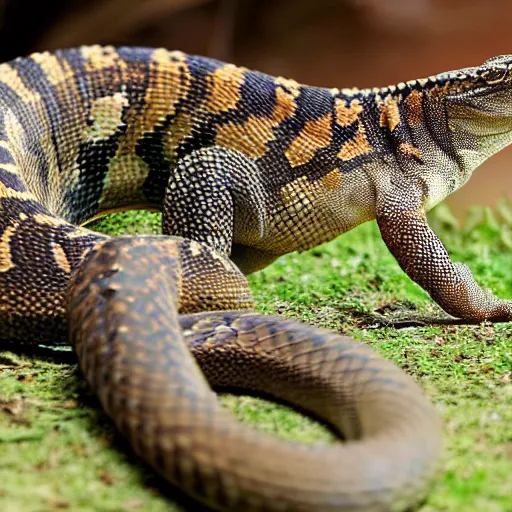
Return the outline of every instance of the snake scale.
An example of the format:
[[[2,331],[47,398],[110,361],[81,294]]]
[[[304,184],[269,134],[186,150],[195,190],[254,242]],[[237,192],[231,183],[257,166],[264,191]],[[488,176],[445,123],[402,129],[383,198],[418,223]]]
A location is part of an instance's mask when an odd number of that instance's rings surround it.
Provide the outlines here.
[[[406,172],[419,166],[450,168],[452,151],[440,131],[425,130],[425,119],[444,105],[455,123],[466,115],[459,103],[453,109],[447,100],[496,83],[496,73],[489,79],[489,66],[378,90],[342,90],[305,86],[206,58],[161,49],[93,46],[35,54],[0,65],[0,338],[73,344],[84,374],[104,408],[137,453],[171,482],[214,509],[234,511],[395,511],[408,509],[422,501],[435,470],[440,448],[440,427],[436,412],[410,377],[354,340],[290,320],[255,314],[245,275],[264,267],[284,253],[311,248],[375,216],[386,242],[406,272],[449,312],[463,318],[511,319],[511,303],[483,293],[471,277],[451,261],[420,213],[462,184],[466,175],[443,181],[438,176]],[[283,442],[238,423],[219,403],[210,386],[229,386],[268,394],[305,409],[329,423],[346,441],[330,446]],[[82,226],[97,215],[130,208],[161,210],[163,235],[109,237]]]

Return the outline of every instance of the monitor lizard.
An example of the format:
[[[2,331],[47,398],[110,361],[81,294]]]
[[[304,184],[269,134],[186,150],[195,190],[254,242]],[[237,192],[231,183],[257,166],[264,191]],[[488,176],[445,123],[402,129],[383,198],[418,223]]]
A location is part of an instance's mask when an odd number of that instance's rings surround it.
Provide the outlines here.
[[[253,304],[244,274],[257,271],[287,252],[308,250],[374,218],[385,242],[406,274],[423,288],[449,315],[467,321],[512,321],[512,301],[498,298],[478,285],[466,265],[452,262],[442,243],[428,225],[426,211],[467,182],[474,169],[512,140],[512,56],[495,57],[478,66],[376,89],[331,89],[308,86],[212,59],[161,49],[90,46],[35,54],[0,65],[0,338],[74,344],[83,372],[105,408],[138,453],[175,484],[216,509],[248,511],[404,510],[422,498],[433,474],[440,447],[438,417],[413,380],[354,340],[295,322],[248,312]],[[236,424],[215,400],[189,349],[210,381],[265,391],[315,412],[350,440],[341,446],[320,448],[281,443]],[[82,227],[88,220],[111,211],[139,207],[161,210],[163,237],[109,237]]]

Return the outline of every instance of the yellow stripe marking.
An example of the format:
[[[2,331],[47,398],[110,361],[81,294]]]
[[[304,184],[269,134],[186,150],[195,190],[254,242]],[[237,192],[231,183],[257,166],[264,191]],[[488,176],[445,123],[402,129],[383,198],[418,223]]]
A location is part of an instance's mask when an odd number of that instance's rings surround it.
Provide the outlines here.
[[[58,85],[67,80],[74,77],[73,71],[69,64],[65,60],[60,61],[56,56],[48,52],[44,52],[42,53],[35,53],[30,56],[32,60],[38,64],[44,72],[49,82],[54,86]]]
[[[325,116],[316,120],[306,122],[304,127],[300,134],[293,141],[285,152],[285,154],[291,165],[294,167],[305,164],[311,160],[319,150],[330,145],[332,138],[332,132],[331,128],[332,118],[332,114],[329,113]]]
[[[118,151],[118,155],[134,153],[136,144],[145,133],[153,131],[157,125],[169,115],[175,113],[175,107],[180,100],[186,97],[190,87],[191,76],[186,63],[186,56],[181,52],[171,52],[161,49],[157,49],[152,54],[150,60],[150,80],[145,92],[144,107],[141,114],[139,105],[133,105],[128,111],[127,118],[138,118],[137,122],[129,123],[126,134]],[[138,80],[143,80],[139,76]]]
[[[388,127],[391,132],[397,127],[400,122],[400,113],[397,101],[389,94],[380,105],[381,110],[380,121],[380,127]]]
[[[93,235],[98,236],[98,233],[92,230],[82,227],[81,227],[74,229],[76,230],[68,233],[66,234],[67,238],[72,239],[76,239],[82,237],[89,236]]]
[[[399,151],[404,155],[409,156],[414,156],[418,158],[419,159],[421,159],[423,155],[421,150],[410,143],[404,142],[405,143],[401,143],[399,147]]]
[[[406,119],[409,125],[414,126],[420,125],[424,122],[424,117],[422,101],[423,94],[417,90],[413,90],[410,94],[404,101]]]
[[[275,78],[275,83],[285,88],[290,90],[291,93],[294,98],[297,98],[300,93],[301,86],[298,82],[293,79],[280,76]]]
[[[40,101],[40,95],[35,91],[27,87],[19,75],[17,70],[5,63],[0,65],[0,81],[8,86],[21,98],[24,103],[32,103]]]
[[[151,57],[151,61],[160,64],[167,64],[173,61],[182,62],[186,62],[187,56],[185,53],[178,50],[174,51],[170,51],[163,48],[158,48],[153,51]]]
[[[216,143],[227,148],[239,151],[252,158],[260,158],[267,152],[269,142],[275,138],[274,129],[287,118],[293,115],[297,107],[295,100],[300,93],[300,85],[293,81],[283,78],[279,78],[275,80],[279,86],[276,90],[276,104],[273,112],[270,118],[252,115],[243,123],[237,123],[231,122],[219,127],[216,138]]]
[[[172,130],[167,130],[164,135],[164,139],[163,139],[165,155],[171,162],[175,162],[177,158],[177,148],[188,138],[192,135],[195,124],[197,122],[193,113],[182,111],[174,118]]]
[[[238,67],[232,64],[228,64],[215,70],[208,78],[210,84],[208,97],[206,102],[206,106],[210,112],[217,113],[228,111],[230,109],[234,109],[241,98],[241,88],[244,81],[244,75],[247,70],[244,68]]]
[[[262,157],[266,152],[268,147],[268,143],[273,137],[273,132],[274,124],[267,119],[251,115],[245,123],[241,124],[230,122],[219,127],[216,136],[216,143],[224,147],[240,151],[244,154],[255,159]]]
[[[34,219],[37,223],[42,224],[56,226],[68,225],[70,224],[63,219],[45,214],[39,213],[34,215]]]
[[[92,121],[92,125],[87,128],[87,137],[93,141],[103,139],[115,134],[116,130],[122,126],[122,117],[123,109],[130,104],[124,93],[118,92],[111,96],[107,96],[96,99],[92,104],[88,118]]]
[[[16,165],[15,164],[5,163],[4,164],[0,164],[0,169],[6,172],[13,174],[18,174],[18,169]]]
[[[12,253],[10,247],[11,240],[15,233],[19,224],[20,223],[14,223],[6,228],[3,233],[0,239],[0,272],[6,272],[15,266],[12,260]]]
[[[56,263],[60,269],[67,273],[71,273],[71,267],[70,263],[62,246],[56,242],[52,242],[51,244],[53,256]]]
[[[341,99],[337,98],[335,101],[336,117],[336,122],[344,127],[348,127],[358,119],[359,114],[363,111],[363,107],[362,107],[357,99],[352,100],[348,108],[345,101]]]
[[[300,94],[299,85],[293,81],[289,82],[281,78],[281,82],[286,82],[290,88],[290,92],[286,91],[283,87],[276,88],[276,105],[272,117],[272,121],[275,123],[281,123],[287,118],[292,116],[295,112],[297,105],[295,101],[299,94]],[[296,88],[293,84],[296,84]]]
[[[92,70],[100,71],[107,68],[114,67],[125,67],[126,65],[123,60],[122,60],[113,46],[106,46],[104,47],[97,45],[85,46],[81,48],[81,54],[88,62]]]
[[[0,147],[2,147],[9,151],[9,152],[11,151],[11,147],[10,143],[6,140],[0,140]]]
[[[13,189],[0,182],[0,198],[10,198],[23,199],[32,200],[36,199],[34,195],[30,192],[26,191],[21,192]]]
[[[358,156],[369,153],[372,149],[366,136],[363,126],[360,126],[353,140],[349,141],[343,145],[338,153],[339,158],[345,161],[349,161]]]
[[[335,168],[325,176],[320,179],[320,183],[326,188],[330,190],[340,190],[342,182],[342,175],[341,171],[337,168]]]
[[[30,106],[29,113],[32,124],[42,127],[41,145],[50,169],[48,177],[52,178],[51,170],[56,168],[56,157],[52,141],[49,134],[50,130],[46,113],[43,107],[40,94],[26,86],[16,70],[7,64],[0,64],[0,81],[6,84],[16,92],[24,103]],[[33,170],[38,164],[37,158],[25,149],[26,134],[22,123],[12,111],[7,111],[4,120],[4,127],[8,141],[17,141],[10,148],[7,142],[5,146],[9,151],[19,168],[28,172],[20,171],[28,188],[41,196],[45,193],[39,174]],[[51,187],[55,188],[56,179],[49,179],[49,183]],[[33,198],[25,195],[21,196],[17,194],[10,197],[27,198]],[[57,193],[49,197],[58,197]],[[50,207],[57,206],[50,203]]]

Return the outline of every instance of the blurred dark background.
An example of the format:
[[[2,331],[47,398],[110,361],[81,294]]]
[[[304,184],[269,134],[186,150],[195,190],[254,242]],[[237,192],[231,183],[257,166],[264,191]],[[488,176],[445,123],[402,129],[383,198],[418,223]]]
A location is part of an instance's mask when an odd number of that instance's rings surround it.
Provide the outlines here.
[[[32,0],[0,0],[0,62],[34,51],[92,43],[161,46],[214,57],[270,73],[292,77],[304,83],[333,87],[379,86],[481,63],[490,56],[512,52],[512,2],[508,0],[347,0],[54,0],[47,2]],[[492,205],[504,195],[512,199],[512,149],[508,148],[485,164],[465,187],[448,200],[458,216],[463,216],[469,205],[476,204]]]

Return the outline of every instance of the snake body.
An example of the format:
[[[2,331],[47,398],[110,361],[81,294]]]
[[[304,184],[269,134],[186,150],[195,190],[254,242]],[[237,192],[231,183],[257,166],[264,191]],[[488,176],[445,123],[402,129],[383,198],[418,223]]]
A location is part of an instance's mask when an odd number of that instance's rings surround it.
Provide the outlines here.
[[[83,372],[105,409],[138,454],[175,485],[215,509],[234,511],[401,511],[421,501],[434,473],[440,448],[440,428],[437,415],[414,381],[393,365],[354,340],[293,321],[251,313],[252,301],[245,276],[228,257],[230,253],[245,271],[256,270],[281,254],[287,237],[275,235],[275,251],[270,251],[270,236],[258,246],[255,241],[267,228],[271,195],[255,182],[257,170],[292,198],[293,192],[278,174],[272,178],[260,144],[274,144],[266,130],[296,118],[299,94],[306,94],[314,105],[323,102],[324,90],[312,88],[303,93],[297,84],[206,59],[163,50],[95,46],[33,55],[0,65],[0,338],[74,344]],[[219,403],[210,386],[229,386],[269,394],[309,411],[330,424],[346,441],[332,446],[289,443],[256,432],[237,422]],[[80,225],[107,211],[141,206],[162,210],[164,236],[107,237]],[[316,229],[307,241],[299,249],[321,242],[328,235]]]

